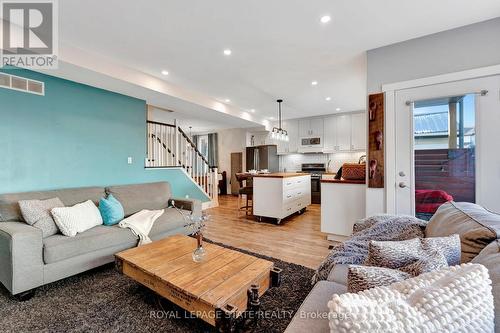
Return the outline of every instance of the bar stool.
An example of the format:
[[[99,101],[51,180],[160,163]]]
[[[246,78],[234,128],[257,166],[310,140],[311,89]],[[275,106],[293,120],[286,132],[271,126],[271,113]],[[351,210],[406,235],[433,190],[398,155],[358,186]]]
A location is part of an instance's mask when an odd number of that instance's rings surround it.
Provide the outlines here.
[[[245,215],[253,215],[253,185],[252,178],[250,175],[243,173],[237,173],[235,176],[239,184],[238,197],[238,217],[241,210],[245,210]],[[246,197],[246,206],[241,206],[241,201],[244,194]]]

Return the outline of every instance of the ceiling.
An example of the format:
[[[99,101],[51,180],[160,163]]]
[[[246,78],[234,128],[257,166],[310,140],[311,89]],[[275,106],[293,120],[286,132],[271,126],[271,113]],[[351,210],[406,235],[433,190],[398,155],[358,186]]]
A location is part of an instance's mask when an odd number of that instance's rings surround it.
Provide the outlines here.
[[[250,112],[255,109],[254,115],[265,119],[276,115],[276,98],[285,99],[283,110],[285,119],[332,113],[339,107],[342,111],[364,110],[366,97],[366,50],[481,21],[500,16],[500,0],[421,0],[417,1],[403,0],[313,0],[251,0],[193,0],[177,1],[155,0],[142,1],[132,0],[59,0],[59,32],[61,42],[165,81],[170,84],[201,93],[220,101],[231,99],[228,106]],[[330,15],[332,19],[328,24],[319,23],[322,15]],[[223,49],[231,49],[232,53],[229,57],[223,54]],[[168,70],[168,77],[161,74],[161,70]],[[319,83],[315,86],[310,85],[313,80]],[[171,108],[169,104],[161,107]]]

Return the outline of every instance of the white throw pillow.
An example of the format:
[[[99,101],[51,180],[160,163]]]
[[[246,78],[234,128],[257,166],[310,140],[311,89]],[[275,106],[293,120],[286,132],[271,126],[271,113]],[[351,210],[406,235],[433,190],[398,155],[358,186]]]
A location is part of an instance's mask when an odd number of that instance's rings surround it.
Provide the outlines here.
[[[440,270],[422,274],[417,277],[393,284],[389,286],[377,287],[356,293],[348,293],[340,295],[334,294],[332,300],[328,302],[330,325],[330,332],[473,332],[494,332],[494,311],[491,283],[487,270],[482,264],[469,264],[444,268]]]
[[[96,205],[90,200],[77,204],[71,207],[61,207],[53,208],[51,211],[55,222],[62,234],[73,238],[78,233],[80,233],[99,225],[104,224],[100,213]]]

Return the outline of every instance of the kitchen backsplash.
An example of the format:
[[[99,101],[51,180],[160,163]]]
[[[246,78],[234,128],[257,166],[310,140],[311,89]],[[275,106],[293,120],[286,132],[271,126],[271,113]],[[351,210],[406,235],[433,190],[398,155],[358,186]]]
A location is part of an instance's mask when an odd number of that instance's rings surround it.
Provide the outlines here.
[[[280,171],[284,171],[291,172],[300,171],[302,163],[324,163],[328,168],[328,163],[330,160],[328,172],[335,172],[345,163],[357,163],[360,157],[366,154],[365,152],[350,152],[346,153],[324,154],[300,154],[280,155]]]

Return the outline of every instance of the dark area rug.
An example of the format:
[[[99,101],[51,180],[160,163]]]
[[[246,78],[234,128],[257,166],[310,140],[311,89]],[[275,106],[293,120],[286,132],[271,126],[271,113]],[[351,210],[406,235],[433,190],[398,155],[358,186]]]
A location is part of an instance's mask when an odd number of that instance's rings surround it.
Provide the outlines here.
[[[25,302],[19,302],[11,297],[4,287],[0,286],[0,332],[6,332],[212,332],[216,331],[211,327],[200,320],[186,315],[182,309],[159,297],[155,293],[126,277],[119,274],[111,264],[38,288],[35,297]],[[261,309],[265,311],[257,326],[244,328],[244,332],[283,332],[293,316],[311,289],[310,280],[314,270],[301,266],[238,249],[234,249],[239,251],[272,261],[283,270],[281,287],[269,289],[261,299]]]

